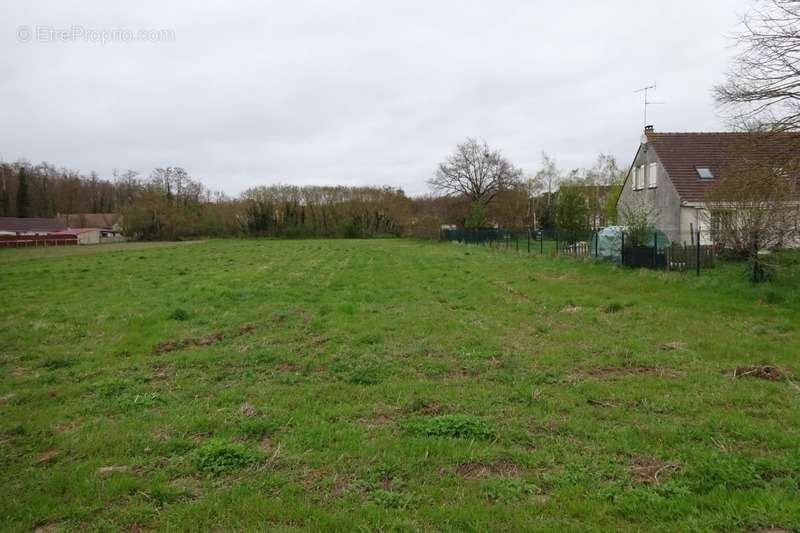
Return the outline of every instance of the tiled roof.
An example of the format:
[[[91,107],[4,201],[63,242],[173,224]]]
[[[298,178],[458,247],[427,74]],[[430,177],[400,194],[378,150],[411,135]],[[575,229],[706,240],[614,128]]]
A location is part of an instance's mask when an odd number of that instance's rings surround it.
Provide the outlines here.
[[[783,162],[792,157],[798,157],[800,146],[800,134],[724,133],[668,133],[648,132],[646,136],[649,147],[654,148],[658,157],[683,201],[703,201],[708,190],[736,162],[746,160],[750,163],[755,162],[781,167]],[[700,178],[697,172],[697,167],[709,167],[716,179],[705,180]]]
[[[26,218],[0,217],[0,231],[17,232],[38,232],[42,233],[51,232],[55,232],[65,229],[64,223],[54,218]]]
[[[58,218],[64,222],[67,227],[76,228],[113,228],[114,224],[119,220],[120,216],[114,213],[88,213],[86,214],[61,214]]]

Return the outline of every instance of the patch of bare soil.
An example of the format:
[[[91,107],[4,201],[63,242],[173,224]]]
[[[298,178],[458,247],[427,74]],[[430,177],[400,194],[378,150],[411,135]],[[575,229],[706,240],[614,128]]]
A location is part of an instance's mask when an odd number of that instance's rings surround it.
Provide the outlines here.
[[[610,399],[588,399],[587,402],[588,404],[599,407],[611,408],[620,406],[621,404],[620,400]]]
[[[578,313],[581,309],[581,307],[570,304],[565,307],[561,310],[562,313],[573,314]]]
[[[50,523],[38,526],[34,529],[34,533],[53,533],[59,531],[61,528],[58,523]]]
[[[664,462],[656,458],[636,456],[630,470],[634,484],[643,485],[657,485],[667,477],[678,470],[679,466],[675,463]]]
[[[261,414],[259,410],[253,405],[248,403],[245,403],[240,406],[239,412],[241,416],[246,417],[255,417]]]
[[[170,368],[165,364],[157,364],[152,367],[153,372],[152,381],[167,381],[171,379]]]
[[[49,463],[55,460],[59,455],[59,451],[52,449],[44,452],[38,455],[34,462],[37,465],[41,465]]]
[[[158,428],[152,432],[152,437],[159,442],[165,442],[169,440],[174,437],[176,433],[174,429],[167,427],[162,428]]]
[[[31,373],[31,369],[26,367],[15,367],[10,371],[11,375],[15,376],[16,377],[21,377],[26,376]]]
[[[71,433],[79,429],[80,425],[74,421],[64,422],[60,423],[55,426],[55,432],[61,434],[66,434]]]
[[[347,489],[351,481],[351,479],[349,475],[335,474],[331,489],[331,495],[335,496],[339,496],[343,494]]]
[[[392,423],[392,415],[389,413],[376,413],[372,415],[373,416],[358,419],[358,422],[364,426],[369,429],[386,426]]]
[[[531,303],[531,299],[526,295],[508,284],[504,282],[496,282],[495,285],[499,288],[504,289],[510,294],[516,298],[522,301],[527,303]]]
[[[111,465],[109,466],[105,466],[98,469],[98,474],[101,476],[108,476],[114,473],[126,473],[130,471],[130,467],[125,465]]]
[[[771,381],[781,381],[784,377],[783,373],[776,366],[743,366],[735,368],[733,375],[734,378],[753,378]]]
[[[299,369],[297,365],[291,363],[281,362],[283,363],[278,363],[275,367],[278,371],[290,373],[295,373],[299,371]]]
[[[179,477],[170,481],[170,485],[175,488],[182,490],[189,499],[198,499],[202,494],[202,482],[196,478],[190,477]]]
[[[493,477],[514,477],[519,474],[519,470],[516,464],[510,460],[506,459],[501,459],[491,462],[472,462],[460,464],[456,468],[456,473],[466,479],[483,479]]]
[[[226,339],[239,337],[251,333],[256,329],[256,325],[248,324],[228,332],[217,332],[206,336],[196,337],[173,341],[165,341],[156,346],[153,351],[154,355],[160,355],[171,352],[184,350],[196,347],[210,346],[219,343]]]
[[[418,410],[418,411],[427,415],[437,415],[442,413],[444,409],[442,405],[436,402],[425,402]]]
[[[685,376],[685,372],[675,369],[660,367],[627,366],[623,367],[607,367],[588,369],[582,376],[602,380],[615,379],[634,376],[651,376],[669,378],[677,378]]]
[[[16,394],[12,393],[11,393],[1,396],[0,397],[0,404],[9,402],[9,401],[13,400],[16,396]]]
[[[687,344],[683,342],[677,341],[667,342],[662,345],[662,349],[669,351],[683,351],[687,348]]]

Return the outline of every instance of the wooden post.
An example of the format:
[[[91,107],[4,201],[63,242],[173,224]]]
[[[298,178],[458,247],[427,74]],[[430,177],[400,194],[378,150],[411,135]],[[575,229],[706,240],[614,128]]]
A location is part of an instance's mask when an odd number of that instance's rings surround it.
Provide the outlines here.
[[[698,229],[697,235],[696,256],[696,274],[699,278],[700,274],[700,232]]]
[[[653,269],[657,268],[657,258],[658,254],[657,249],[658,242],[657,241],[657,232],[654,232],[654,242],[653,263]]]

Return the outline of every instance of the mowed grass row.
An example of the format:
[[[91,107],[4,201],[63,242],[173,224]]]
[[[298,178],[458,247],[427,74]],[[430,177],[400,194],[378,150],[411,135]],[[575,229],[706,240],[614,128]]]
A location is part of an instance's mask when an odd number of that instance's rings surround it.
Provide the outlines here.
[[[229,241],[170,247],[97,247],[91,256],[13,250],[0,252],[0,476],[0,527],[9,530],[150,530],[490,530],[755,530],[800,528],[800,390],[794,380],[800,371],[800,319],[795,286],[750,288],[738,267],[721,268],[702,276],[623,270],[604,264],[520,255],[477,247],[396,240],[346,241]],[[778,376],[733,378],[736,368],[775,365]]]

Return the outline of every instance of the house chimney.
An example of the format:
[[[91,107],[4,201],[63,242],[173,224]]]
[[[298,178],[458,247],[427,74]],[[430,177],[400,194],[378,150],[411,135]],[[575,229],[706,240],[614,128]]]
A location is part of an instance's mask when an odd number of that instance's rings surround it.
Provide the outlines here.
[[[645,134],[654,132],[654,126],[652,125],[646,125],[644,130]]]

